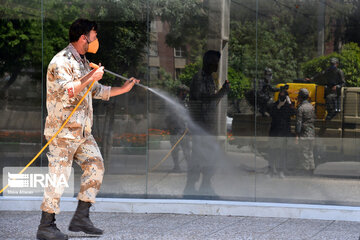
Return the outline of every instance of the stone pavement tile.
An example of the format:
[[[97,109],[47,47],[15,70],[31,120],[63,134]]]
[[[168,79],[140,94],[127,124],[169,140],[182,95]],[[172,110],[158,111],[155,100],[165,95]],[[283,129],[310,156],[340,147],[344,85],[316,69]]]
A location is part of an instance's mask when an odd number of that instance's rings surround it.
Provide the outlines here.
[[[312,238],[310,239],[313,240],[358,240],[359,238],[360,233],[354,233],[355,232],[350,233],[346,231],[322,231]],[[358,231],[360,232],[360,230]]]
[[[171,236],[177,236],[182,237],[186,239],[190,239],[198,237],[203,239],[207,236],[215,232],[219,231],[240,221],[244,219],[244,217],[240,217],[218,216],[203,216],[183,225],[178,225],[178,227],[167,233],[162,237]]]
[[[219,238],[208,237],[204,236],[194,236],[186,235],[184,236],[172,234],[166,234],[168,235],[164,235],[154,238],[150,239],[153,240],[219,240],[219,239]],[[254,240],[257,239],[252,236],[248,237],[240,235],[226,235],[221,238],[220,239],[224,240]]]
[[[155,234],[168,232],[178,228],[182,228],[187,225],[199,219],[203,218],[203,216],[195,215],[182,215],[170,214],[166,214],[161,217],[148,222],[147,223],[143,225],[145,231],[149,233],[155,233]]]
[[[31,239],[29,238],[18,238],[14,237],[2,236],[0,234],[0,239],[3,240],[12,240],[17,239],[15,240]],[[35,239],[34,237],[33,239]]]
[[[155,239],[166,232],[170,231],[195,220],[202,217],[195,215],[182,215],[168,214],[164,214],[158,218],[154,218],[148,221],[138,224],[134,224],[129,226],[121,227],[112,231],[112,234],[117,234],[115,235],[122,236],[125,240],[127,236],[136,234],[139,238],[147,237],[145,239]]]
[[[36,215],[32,212],[18,212],[6,211],[2,211],[0,215],[0,229],[1,235],[3,235],[8,238],[12,238],[13,239],[18,237],[16,236],[22,235],[26,237],[25,233],[28,229],[33,228],[34,225],[35,227],[35,220],[36,222],[36,227],[40,220],[40,217],[36,218]]]
[[[155,220],[164,216],[163,214],[126,214],[128,215],[115,216],[103,222],[104,228],[105,231],[113,235],[127,235],[128,233],[132,233],[136,232],[140,234],[142,232],[147,232],[153,230],[153,228],[151,227],[147,227],[149,223]]]
[[[232,239],[229,237],[241,237],[239,236],[249,237],[250,234],[259,235],[256,233],[263,233],[267,232],[283,223],[288,220],[284,218],[268,218],[250,217],[246,217],[240,221],[221,230],[212,234],[208,235],[208,237],[221,239],[225,236],[229,236],[224,239]]]
[[[334,221],[315,220],[303,219],[289,219],[289,220],[278,226],[272,229],[268,232],[262,235],[261,239],[286,239],[286,237],[291,237],[291,239],[309,239],[314,236],[321,231],[322,231]]]
[[[126,213],[114,213],[105,218],[104,218],[101,222],[105,224],[109,227],[117,227],[126,226],[137,225],[145,223],[152,220],[163,216],[163,214],[142,214],[132,213],[134,214]]]
[[[213,235],[206,237],[206,240],[220,240],[218,239],[225,240],[257,240],[261,234],[262,233],[256,233],[243,231],[241,232],[236,233],[230,232],[225,232],[220,235],[215,236]]]
[[[338,231],[355,232],[360,232],[360,222],[341,221],[340,221],[334,221],[333,223],[323,230],[326,231]]]
[[[274,240],[272,239],[281,240],[290,240],[288,239],[295,240],[304,240],[311,239],[307,236],[301,235],[295,235],[299,233],[285,232],[270,232],[262,234],[258,236],[257,236],[256,240]]]

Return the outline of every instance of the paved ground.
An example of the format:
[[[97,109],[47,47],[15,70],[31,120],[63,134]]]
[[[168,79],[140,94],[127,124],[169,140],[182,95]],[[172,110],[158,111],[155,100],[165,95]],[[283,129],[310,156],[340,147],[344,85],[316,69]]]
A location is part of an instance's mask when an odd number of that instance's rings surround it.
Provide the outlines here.
[[[329,221],[275,218],[237,217],[161,214],[136,214],[114,213],[92,213],[91,216],[96,225],[104,229],[105,233],[102,237],[90,236],[79,233],[71,233],[66,230],[72,215],[73,214],[66,212],[60,214],[57,218],[58,227],[69,235],[71,239],[152,239],[156,240],[161,239],[205,239],[213,240],[217,239],[268,240],[286,240],[307,239],[318,240],[316,239],[333,240],[358,240],[360,232],[360,222]],[[40,212],[0,212],[0,239],[35,239],[36,231],[40,218]]]

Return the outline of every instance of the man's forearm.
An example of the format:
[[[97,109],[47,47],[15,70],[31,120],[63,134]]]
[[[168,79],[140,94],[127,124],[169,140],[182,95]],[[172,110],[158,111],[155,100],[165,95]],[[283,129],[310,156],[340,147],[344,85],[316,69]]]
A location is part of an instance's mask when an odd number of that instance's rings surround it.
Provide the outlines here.
[[[91,74],[90,73],[77,80],[73,82],[74,86],[74,95],[76,96],[88,85],[92,82]]]
[[[130,91],[131,90],[124,86],[121,87],[112,87],[110,91],[110,97],[112,97],[126,93]]]
[[[121,87],[112,87],[110,91],[110,97],[111,97],[123,94],[129,92],[133,87],[136,83],[139,83],[139,80],[133,77],[132,77],[126,81]]]

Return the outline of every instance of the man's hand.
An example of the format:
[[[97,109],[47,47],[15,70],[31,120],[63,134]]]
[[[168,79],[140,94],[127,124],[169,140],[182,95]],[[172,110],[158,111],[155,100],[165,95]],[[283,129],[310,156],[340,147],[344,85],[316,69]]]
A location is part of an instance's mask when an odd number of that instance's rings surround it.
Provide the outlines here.
[[[126,89],[127,91],[127,92],[131,90],[135,84],[135,83],[139,83],[141,81],[133,77],[130,78],[130,79],[125,82],[123,86],[125,91]]]
[[[332,91],[336,91],[337,88],[336,85],[332,87]]]
[[[110,91],[110,95],[111,97],[123,94],[130,91],[133,87],[135,84],[140,82],[141,81],[133,77],[132,77],[124,83],[121,87],[112,87]]]
[[[76,81],[73,82],[74,90],[74,94],[72,95],[68,95],[71,97],[77,96],[84,88],[94,81],[98,81],[101,79],[102,79],[104,72],[104,67],[102,67],[101,68],[101,64],[99,64],[100,67],[95,69],[94,69],[84,76]]]
[[[101,62],[99,65],[100,67],[96,69],[93,69],[90,73],[89,72],[90,76],[91,81],[98,81],[102,79],[104,72],[104,67],[101,66]]]

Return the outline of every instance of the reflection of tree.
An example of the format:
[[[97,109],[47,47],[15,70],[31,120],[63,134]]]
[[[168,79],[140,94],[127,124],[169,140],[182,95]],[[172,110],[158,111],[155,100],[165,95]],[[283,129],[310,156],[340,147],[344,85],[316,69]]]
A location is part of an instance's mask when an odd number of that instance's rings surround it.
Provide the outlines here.
[[[160,16],[162,21],[169,23],[170,26],[170,30],[166,37],[166,42],[168,46],[175,48],[186,46],[190,46],[187,56],[191,61],[195,61],[197,57],[202,56],[206,42],[206,38],[208,31],[207,24],[208,26],[208,16],[206,6],[203,4],[207,1],[198,0],[150,0],[152,12],[154,16]]]
[[[38,69],[41,64],[41,21],[34,19],[14,19],[8,20],[4,19],[0,19],[0,77],[7,73],[11,76],[9,79],[1,89],[2,91],[6,91],[15,81],[22,69],[33,67]]]
[[[297,49],[297,45],[288,25],[284,24],[280,24],[279,19],[274,18],[270,21],[258,23],[258,62],[255,62],[256,46],[254,39],[256,29],[254,27],[253,22],[231,22],[231,29],[229,53],[229,65],[233,67],[234,70],[242,72],[248,77],[255,78],[257,68],[260,74],[265,67],[271,67],[274,72],[274,77],[275,81],[283,82],[291,80],[297,77],[296,70],[297,63],[295,57],[295,52]],[[259,77],[263,77],[261,73]]]
[[[150,87],[154,88],[158,88],[168,93],[176,94],[177,88],[181,83],[179,80],[173,79],[172,75],[164,70],[165,69],[161,68],[159,70],[159,76],[158,78],[153,80],[151,83]]]
[[[348,42],[355,42],[359,44],[360,42],[360,30],[359,32],[360,26],[360,1],[358,0],[353,0],[349,2],[353,3],[352,4],[352,7],[350,11],[350,13],[347,19],[346,20],[345,41]]]
[[[263,68],[267,65],[275,69],[274,80],[285,81],[291,80],[295,77],[298,78],[303,77],[303,72],[301,68],[301,64],[317,56],[318,7],[319,1],[279,0],[259,0],[258,23],[258,40],[259,62],[255,63],[254,59],[255,53],[255,46],[256,6],[254,1],[250,0],[233,0],[231,8],[232,32],[232,37],[230,41],[230,65],[250,77],[256,76],[254,70],[257,64],[259,72],[259,77],[261,77]],[[352,0],[348,1],[340,0],[321,0],[325,5],[325,34],[326,32],[325,42],[328,52],[335,51],[340,51],[342,44],[349,42],[359,42],[360,0]],[[290,67],[283,64],[290,60]]]

